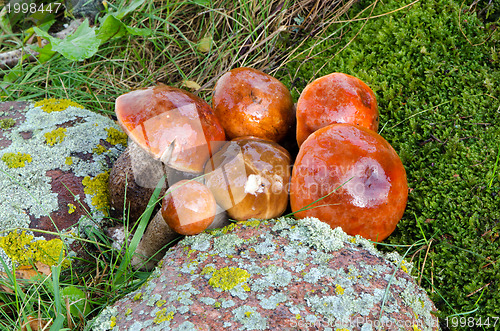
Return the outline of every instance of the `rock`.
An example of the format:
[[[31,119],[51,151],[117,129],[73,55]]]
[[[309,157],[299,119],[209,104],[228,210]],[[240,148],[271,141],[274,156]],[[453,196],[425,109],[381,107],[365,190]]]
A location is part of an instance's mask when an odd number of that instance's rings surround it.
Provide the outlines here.
[[[98,225],[107,214],[107,180],[112,163],[126,147],[126,135],[119,131],[119,126],[109,118],[87,110],[76,103],[66,100],[47,99],[33,104],[26,102],[21,103],[15,102],[0,103],[0,184],[0,230],[4,231],[19,228],[31,228],[26,234],[34,234],[35,240],[42,239],[48,240],[58,237],[58,232],[78,234],[77,223],[81,227]],[[1,257],[10,262],[4,251],[0,249]],[[49,231],[53,233],[42,233],[35,230]]]
[[[281,218],[269,221],[249,220],[186,238],[169,250],[159,266],[141,288],[108,307],[88,326],[94,330],[246,330],[374,330],[379,328],[391,330],[439,330],[438,318],[430,313],[437,310],[426,294],[409,274],[411,265],[396,254],[385,254],[376,250],[370,242],[360,237],[347,236],[339,227],[333,230],[325,223],[313,218],[300,220]]]

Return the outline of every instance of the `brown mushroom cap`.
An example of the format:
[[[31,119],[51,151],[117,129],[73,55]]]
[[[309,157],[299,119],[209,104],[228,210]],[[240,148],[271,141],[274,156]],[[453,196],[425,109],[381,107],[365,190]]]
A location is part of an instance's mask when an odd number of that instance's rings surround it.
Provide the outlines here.
[[[117,98],[115,106],[116,115],[121,126],[131,139],[151,154],[153,158],[158,159],[174,169],[189,172],[202,172],[204,163],[212,155],[212,150],[216,150],[225,140],[224,130],[209,105],[200,98],[186,91],[172,87],[161,85],[155,87],[129,92]]]
[[[229,139],[244,136],[254,136],[278,142],[284,138],[288,130],[293,126],[295,119],[292,97],[285,85],[275,78],[258,70],[250,68],[236,68],[222,75],[215,85],[212,100],[212,105],[215,112],[226,132]]]
[[[162,201],[162,216],[171,229],[180,234],[185,235],[193,235],[198,234],[205,230],[213,221],[216,214],[216,203],[213,194],[205,185],[193,180],[183,180],[170,187]]]
[[[379,115],[377,103],[375,95],[371,89],[364,82],[357,78],[343,73],[333,73],[328,75],[321,77],[308,84],[301,94],[297,103],[296,118],[297,116],[297,142],[299,147],[309,135],[315,131],[321,128],[334,123],[346,123],[361,126],[376,132],[378,129],[379,119]]]
[[[286,209],[288,202],[288,186],[290,175],[290,165],[291,161],[289,153],[282,147],[274,142],[253,137],[239,137],[225,144],[207,163],[205,167],[205,181],[208,188],[212,191],[218,204],[227,210],[228,215],[232,218],[239,221],[254,218],[268,219],[280,216]]]
[[[349,124],[332,124],[316,131],[310,135],[302,145],[295,161],[291,181],[290,201],[292,210],[297,218],[316,217],[327,223],[333,228],[339,226],[349,235],[359,235],[375,241],[382,241],[394,231],[405,210],[408,193],[406,173],[403,164],[395,150],[383,137],[371,130]]]

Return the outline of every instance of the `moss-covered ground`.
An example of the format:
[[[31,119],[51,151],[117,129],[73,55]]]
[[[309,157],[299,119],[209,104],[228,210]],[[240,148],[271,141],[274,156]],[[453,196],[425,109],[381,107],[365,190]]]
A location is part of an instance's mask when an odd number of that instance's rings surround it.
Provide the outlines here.
[[[441,0],[421,1],[389,15],[385,14],[407,5],[412,1],[387,0],[378,2],[371,15],[379,17],[359,21],[341,29],[339,24],[331,28],[331,32],[339,29],[336,35],[288,65],[289,72],[296,72],[295,77],[284,77],[285,85],[294,86],[293,93],[296,99],[308,80],[334,72],[342,72],[356,76],[366,82],[377,95],[381,119],[379,131],[398,152],[406,168],[410,190],[407,209],[395,232],[386,242],[390,244],[411,244],[420,239],[427,239],[428,245],[412,249],[408,256],[422,273],[422,283],[442,313],[442,318],[457,313],[459,317],[492,318],[500,315],[500,167],[498,159],[500,146],[500,72],[499,68],[500,34],[495,24],[484,24],[475,13],[464,12],[468,7],[460,1]],[[351,18],[372,2],[362,2],[350,12]],[[370,7],[359,17],[369,17]],[[316,41],[312,40],[303,46],[305,50]],[[408,247],[399,248],[403,254]],[[337,37],[343,33],[341,42]]]

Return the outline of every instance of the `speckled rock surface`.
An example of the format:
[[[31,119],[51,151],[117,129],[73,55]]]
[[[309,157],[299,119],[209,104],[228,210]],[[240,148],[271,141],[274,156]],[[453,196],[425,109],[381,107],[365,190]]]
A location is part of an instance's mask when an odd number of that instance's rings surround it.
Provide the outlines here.
[[[282,218],[277,220],[265,221],[252,220],[233,224],[225,228],[186,238],[170,250],[143,287],[107,308],[88,327],[93,330],[320,330],[375,330],[379,328],[390,330],[438,330],[438,319],[430,313],[436,308],[407,272],[412,266],[395,254],[384,255],[376,250],[367,240],[346,235],[340,228],[333,230],[326,224],[312,218],[301,220]]]
[[[113,162],[121,153],[125,147],[126,137],[115,123],[109,118],[87,110],[81,106],[68,100],[55,100],[51,99],[35,102],[12,102],[0,103],[0,195],[0,231],[18,228],[37,229],[54,232],[77,232],[75,224],[90,225],[101,221],[106,212],[107,197],[105,191],[108,172]],[[57,235],[33,232],[34,238],[52,239]],[[9,260],[1,248],[2,258]]]

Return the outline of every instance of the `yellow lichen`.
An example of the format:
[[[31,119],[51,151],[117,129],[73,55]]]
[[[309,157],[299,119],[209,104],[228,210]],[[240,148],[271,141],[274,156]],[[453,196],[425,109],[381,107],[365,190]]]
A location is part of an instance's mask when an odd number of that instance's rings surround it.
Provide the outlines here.
[[[301,319],[301,315],[300,314],[296,314],[295,318],[298,320]]]
[[[248,317],[250,317],[252,314],[252,312],[248,311],[246,313],[245,311],[245,316]]]
[[[421,330],[417,325],[413,325],[413,331],[421,331]]]
[[[213,272],[212,276],[209,281],[209,285],[213,287],[222,289],[223,290],[231,290],[236,286],[247,281],[250,275],[246,270],[240,268],[230,267],[225,267],[220,269]]]
[[[31,155],[18,152],[19,153],[6,153],[2,156],[1,160],[10,168],[18,168],[25,167],[27,161],[28,163],[32,162],[32,158]]]
[[[4,119],[0,119],[0,128],[4,130],[6,130],[14,126],[16,122],[13,118],[6,118]]]
[[[246,221],[244,224],[247,226],[255,228],[259,226],[261,222],[262,221],[256,220],[252,220],[250,221]]]
[[[201,272],[201,275],[203,275],[215,272],[217,270],[213,267],[211,266],[207,266],[203,268]],[[180,274],[179,276],[181,276]]]
[[[344,292],[345,290],[338,284],[337,283],[335,290],[335,291],[337,295],[341,295],[345,293]]]
[[[221,302],[215,302],[213,306],[214,306],[214,308],[218,309],[222,306]]]
[[[66,135],[66,128],[58,128],[54,130],[46,133],[44,135],[47,145],[53,146],[58,143],[61,143]]]
[[[51,98],[47,99],[44,99],[35,103],[35,107],[41,107],[44,112],[50,113],[56,111],[62,111],[71,106],[78,108],[83,108],[83,106],[77,103],[67,99],[58,99]]]
[[[83,179],[82,183],[84,186],[84,192],[87,194],[93,195],[92,200],[92,205],[96,207],[96,209],[103,211],[107,216],[107,210],[106,210],[109,206],[109,196],[108,187],[109,175],[109,171],[99,174],[93,178],[87,176]]]
[[[114,316],[113,315],[110,319],[111,322],[110,325],[111,328],[115,328],[113,327],[116,326],[116,317]]]
[[[163,322],[172,320],[173,318],[174,313],[173,311],[166,314],[166,308],[163,308],[163,309],[157,312],[156,315],[156,316],[153,321],[154,323],[159,324]]]
[[[108,128],[105,128],[106,133],[107,131],[107,136],[106,141],[112,144],[113,145],[121,144],[123,146],[127,146],[127,135],[124,133],[112,127]]]
[[[132,309],[130,308],[128,308],[125,313],[125,316],[129,316],[132,312]]]
[[[163,306],[166,302],[166,300],[159,300],[156,302],[156,306],[159,308]]]
[[[66,165],[71,165],[73,164],[73,160],[72,157],[66,157],[65,162]]]
[[[71,214],[74,212],[75,212],[76,208],[77,207],[73,204],[69,203],[68,206],[69,210],[68,208],[68,213]]]
[[[137,301],[142,299],[143,295],[143,294],[144,293],[140,292],[136,294],[133,298],[134,301]]]
[[[107,151],[107,149],[103,146],[99,144],[97,146],[93,148],[93,153],[100,155]]]
[[[50,266],[56,265],[58,263],[61,253],[63,258],[62,262],[62,266],[65,267],[69,266],[70,262],[66,257],[65,259],[66,254],[63,243],[60,239],[53,239],[48,241],[44,240],[33,240],[33,235],[27,235],[24,230],[21,234],[14,232],[9,233],[8,235],[0,238],[0,246],[11,259],[21,265],[29,265],[36,262],[40,262]]]
[[[406,261],[404,260],[402,260],[401,265],[401,269],[406,273],[408,273],[408,269],[406,265],[405,264]]]

